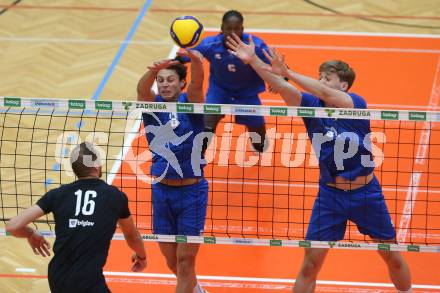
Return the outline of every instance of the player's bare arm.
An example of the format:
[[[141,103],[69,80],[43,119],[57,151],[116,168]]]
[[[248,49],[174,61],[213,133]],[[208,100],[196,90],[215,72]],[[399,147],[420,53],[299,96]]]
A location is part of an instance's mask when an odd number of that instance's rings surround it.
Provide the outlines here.
[[[265,68],[270,72],[287,78],[295,83],[306,91],[319,98],[325,102],[329,107],[348,108],[352,108],[354,107],[352,99],[343,89],[334,89],[329,87],[317,80],[290,70],[284,60],[284,56],[278,54],[274,48],[270,48],[270,52],[263,51],[265,55],[271,63],[271,66]],[[322,76],[319,78],[326,78],[326,76]],[[320,73],[324,75],[327,73]],[[348,88],[348,83],[346,87]]]
[[[317,97],[326,103],[326,105],[330,107],[343,108],[355,108],[351,97],[344,91],[340,89],[334,89],[325,85],[317,80],[307,76],[298,73],[288,69],[288,73],[287,77],[295,83],[306,91]]]
[[[299,90],[289,83],[280,75],[275,73],[277,68],[272,68],[273,66],[272,62],[277,60],[273,58],[268,60],[271,61],[271,66],[262,61],[255,53],[255,45],[251,36],[249,39],[249,45],[245,43],[237,36],[234,34],[228,38],[227,45],[231,53],[239,58],[245,63],[249,63],[262,79],[268,83],[274,91],[278,92],[289,106],[298,106],[301,102],[301,94]]]
[[[187,89],[188,97],[189,102],[194,103],[203,103],[204,101],[203,85],[204,79],[203,61],[203,57],[201,53],[197,51],[193,50],[184,50],[177,53],[178,57],[179,56],[189,57],[191,61],[191,80],[189,84]]]
[[[31,222],[44,215],[43,210],[37,205],[35,205],[23,211],[8,222],[6,226],[6,231],[10,233],[13,236],[20,238],[27,238],[29,244],[36,255],[46,256],[50,256],[50,243],[37,231],[27,225]]]
[[[127,218],[118,220],[118,224],[122,231],[124,235],[126,241],[128,245],[134,252],[132,259],[133,264],[132,267],[132,271],[138,272],[143,270],[147,265],[147,257],[142,238],[140,234],[135,225],[131,216]]]

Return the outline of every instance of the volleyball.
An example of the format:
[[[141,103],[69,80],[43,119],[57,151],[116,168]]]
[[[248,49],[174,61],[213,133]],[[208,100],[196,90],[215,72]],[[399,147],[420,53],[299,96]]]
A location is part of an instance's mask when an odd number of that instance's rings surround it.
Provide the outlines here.
[[[175,19],[172,23],[170,29],[170,33],[171,37],[177,45],[183,48],[192,47],[198,44],[201,38],[203,31],[203,26],[199,20],[193,16],[182,16]]]

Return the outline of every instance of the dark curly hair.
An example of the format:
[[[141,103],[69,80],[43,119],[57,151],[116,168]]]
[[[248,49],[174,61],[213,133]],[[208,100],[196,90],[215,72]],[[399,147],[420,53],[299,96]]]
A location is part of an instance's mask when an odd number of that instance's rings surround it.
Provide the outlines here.
[[[242,14],[238,11],[236,10],[230,10],[225,13],[224,14],[222,18],[222,22],[224,22],[228,20],[230,18],[235,17],[239,19],[242,24],[244,20],[244,19]]]

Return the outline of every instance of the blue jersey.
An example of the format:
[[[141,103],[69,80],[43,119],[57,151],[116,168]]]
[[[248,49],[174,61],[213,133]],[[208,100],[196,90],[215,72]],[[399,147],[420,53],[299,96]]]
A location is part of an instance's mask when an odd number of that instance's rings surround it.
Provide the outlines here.
[[[244,64],[240,59],[229,53],[224,44],[224,34],[204,38],[194,49],[200,52],[210,63],[210,67],[209,90],[218,90],[226,92],[231,95],[237,97],[245,97],[254,96],[261,92],[265,91],[265,83],[253,69],[250,65]],[[263,53],[263,49],[268,50],[267,45],[258,37],[252,35],[255,45],[256,54],[265,62],[269,63]],[[248,43],[249,34],[243,34],[243,42]]]
[[[340,176],[349,180],[353,180],[360,176],[364,176],[369,174],[374,171],[373,157],[371,151],[371,142],[368,135],[371,132],[370,127],[370,121],[362,119],[344,119],[322,118],[303,118],[305,126],[316,152],[319,157],[320,179],[321,184],[332,183],[335,181],[335,177]],[[301,107],[325,107],[324,102],[318,98],[308,93],[302,93]],[[359,109],[367,109],[366,101],[361,97],[353,93],[348,93],[353,100],[354,108]],[[342,150],[347,153],[349,140],[357,146],[357,151],[351,158],[342,159]],[[320,134],[324,139],[319,151],[319,153],[313,140],[314,134]],[[338,146],[343,146],[338,150]]]
[[[200,114],[170,113],[162,112],[155,112],[153,113],[143,113],[143,118],[146,135],[152,155],[151,175],[155,177],[174,179],[178,179],[199,177],[203,176],[204,159],[202,164],[201,155],[202,143],[195,140],[197,135],[203,132],[204,128],[204,116]],[[179,104],[188,102],[187,93],[181,93],[178,99]],[[155,102],[166,102],[158,94],[155,98]]]

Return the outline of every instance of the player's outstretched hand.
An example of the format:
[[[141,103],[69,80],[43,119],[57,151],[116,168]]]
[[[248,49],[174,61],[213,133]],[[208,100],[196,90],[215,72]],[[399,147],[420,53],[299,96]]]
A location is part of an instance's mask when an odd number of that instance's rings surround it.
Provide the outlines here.
[[[250,37],[249,35],[249,45],[245,43],[234,33],[233,32],[232,37],[229,37],[228,35],[226,45],[229,47],[228,51],[235,56],[242,60],[246,64],[250,62],[255,55],[255,45],[251,35]]]
[[[188,49],[184,49],[177,52],[176,55],[180,57],[186,57],[191,59],[192,60],[202,61],[203,60],[203,56],[199,51],[195,50]]]
[[[44,257],[49,256],[50,256],[50,244],[38,231],[34,231],[32,235],[31,236],[27,238],[29,244],[36,255],[40,255]]]
[[[262,51],[265,56],[270,62],[271,66],[265,66],[264,69],[272,73],[286,77],[288,74],[288,67],[285,62],[285,57],[286,56],[277,54],[277,53],[275,49],[276,48],[270,47],[268,52],[265,50]]]
[[[132,266],[131,270],[134,272],[139,272],[145,269],[147,265],[147,257],[143,258],[143,259],[139,257],[135,252],[132,256]]]
[[[169,59],[165,59],[160,61],[155,62],[151,65],[147,67],[150,70],[156,72],[160,71],[160,70],[179,63],[178,61]]]

